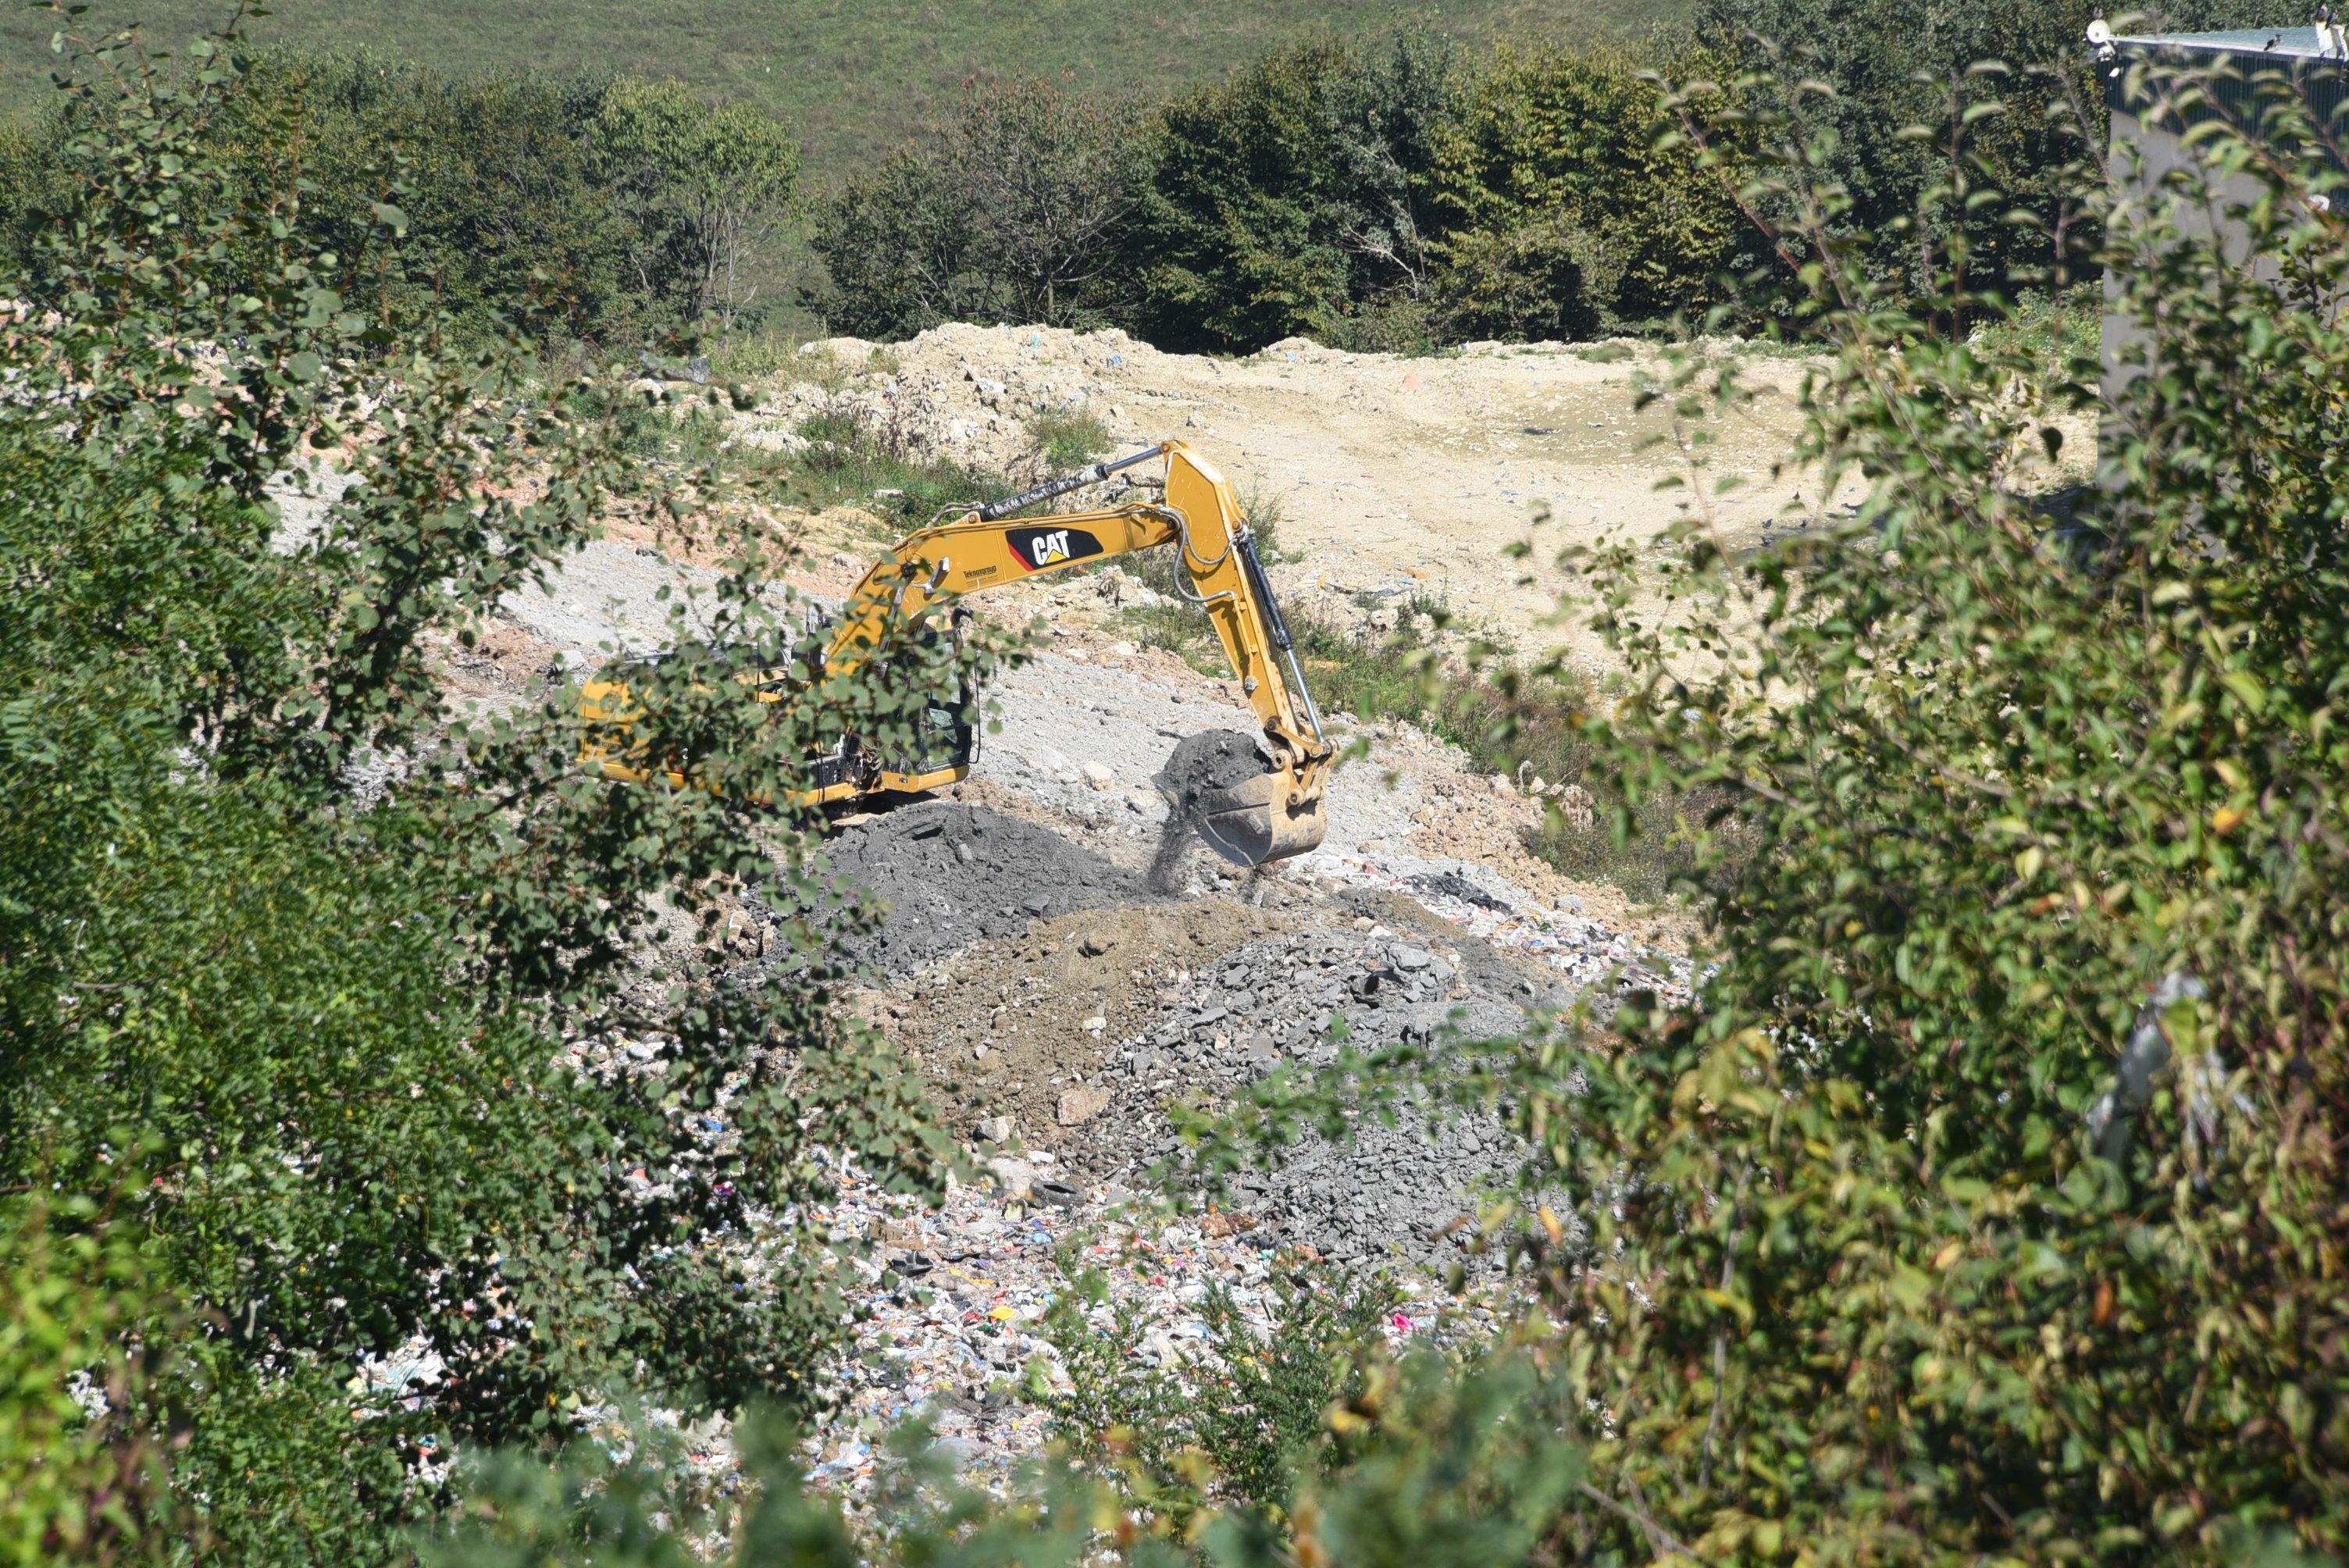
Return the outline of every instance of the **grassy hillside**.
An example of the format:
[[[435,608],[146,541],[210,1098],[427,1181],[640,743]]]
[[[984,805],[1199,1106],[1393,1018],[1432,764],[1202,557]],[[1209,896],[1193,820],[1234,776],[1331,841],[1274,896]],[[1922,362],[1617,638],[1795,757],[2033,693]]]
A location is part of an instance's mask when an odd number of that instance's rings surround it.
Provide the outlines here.
[[[1414,18],[1468,40],[1506,36],[1581,41],[1599,32],[1636,32],[1685,9],[1685,0],[1462,0],[1438,10],[1405,0],[1207,0],[1175,7],[1147,0],[288,0],[275,14],[249,25],[249,36],[336,47],[365,47],[455,70],[505,65],[559,71],[598,67],[678,77],[718,95],[743,98],[785,113],[801,128],[813,174],[826,181],[886,145],[969,78],[1015,72],[1068,73],[1075,83],[1152,91],[1216,77],[1266,46],[1320,28],[1356,37]],[[46,88],[53,16],[20,6],[0,10],[0,95],[13,104],[36,103]],[[173,46],[225,9],[213,0],[98,0],[83,20],[92,29],[136,15],[155,42]]]

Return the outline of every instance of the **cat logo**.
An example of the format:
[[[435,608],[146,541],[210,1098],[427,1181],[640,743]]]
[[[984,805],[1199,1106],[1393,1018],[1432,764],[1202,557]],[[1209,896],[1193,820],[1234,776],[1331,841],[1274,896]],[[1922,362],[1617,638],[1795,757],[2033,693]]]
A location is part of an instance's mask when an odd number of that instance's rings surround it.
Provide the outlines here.
[[[1033,572],[1103,553],[1102,544],[1095,536],[1082,530],[1071,528],[1026,527],[1007,530],[1005,537],[1013,555],[1026,572]]]

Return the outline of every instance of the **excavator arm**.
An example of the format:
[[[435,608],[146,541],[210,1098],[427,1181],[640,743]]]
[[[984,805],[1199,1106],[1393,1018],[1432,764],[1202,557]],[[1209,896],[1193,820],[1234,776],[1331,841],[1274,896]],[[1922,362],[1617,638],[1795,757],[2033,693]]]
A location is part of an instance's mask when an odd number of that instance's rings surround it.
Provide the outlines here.
[[[1310,851],[1325,836],[1325,782],[1333,754],[1242,511],[1223,477],[1184,443],[1170,441],[1115,461],[1101,464],[905,537],[853,590],[825,654],[827,673],[852,673],[896,636],[963,597],[1142,551],[1174,546],[1195,600],[1207,614],[1260,727],[1268,770],[1237,786],[1209,791],[1197,803],[1196,831],[1225,856],[1248,866]],[[823,802],[888,791],[921,792],[967,777],[972,758],[971,727],[963,725],[952,756],[932,761],[885,758],[848,749],[820,766],[807,800]],[[1014,521],[1010,514],[1163,456],[1167,464],[1164,500],[1138,500],[1106,509]],[[587,687],[586,700],[607,711],[626,699],[623,687]],[[606,774],[639,779],[645,772],[606,757]]]

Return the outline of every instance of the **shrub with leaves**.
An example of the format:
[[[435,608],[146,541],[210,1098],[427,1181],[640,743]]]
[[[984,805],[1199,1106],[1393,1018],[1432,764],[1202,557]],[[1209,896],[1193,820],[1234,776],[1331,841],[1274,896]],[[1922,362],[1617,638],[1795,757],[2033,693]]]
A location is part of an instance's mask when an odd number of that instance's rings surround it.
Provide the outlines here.
[[[819,212],[812,245],[829,269],[830,287],[812,298],[836,329],[874,336],[905,336],[949,319],[1095,326],[1121,304],[1130,276],[1120,253],[1149,145],[1135,105],[1042,80],[1021,79],[968,92],[962,102],[870,173],[849,181]]]
[[[502,69],[456,77],[395,57],[238,45],[243,90],[207,106],[190,129],[219,168],[223,199],[262,204],[300,192],[281,212],[300,227],[314,264],[344,294],[403,329],[493,339],[509,323],[527,319],[544,332],[615,351],[663,343],[711,317],[730,331],[776,301],[768,252],[790,205],[799,170],[798,144],[783,123],[744,105],[705,102],[680,86],[610,74],[559,77]],[[0,260],[44,301],[55,302],[51,242],[74,222],[88,170],[80,161],[117,89],[83,58],[67,57],[88,88],[0,133]],[[379,203],[397,202],[406,224],[399,276],[371,270]],[[275,265],[264,232],[231,241],[242,266],[261,279]]]
[[[165,1344],[140,1344],[140,1334],[160,1322],[136,1221],[122,1216],[122,1182],[90,1181],[91,1191],[45,1183],[0,1206],[0,1285],[9,1308],[0,1326],[0,1562],[13,1568],[67,1561],[107,1561],[132,1554],[142,1536],[176,1523],[167,1482],[173,1436],[170,1417],[153,1399]]]
[[[1504,48],[1475,79],[1439,142],[1427,200],[1443,217],[1435,294],[1450,332],[1458,336],[1582,338],[1622,325],[1699,315],[1723,297],[1727,279],[1753,266],[1753,237],[1713,170],[1679,137],[1659,138],[1662,103],[1654,58],[1618,48]],[[1719,74],[1726,61],[1689,50],[1661,63],[1675,77]]]
[[[1949,335],[1948,323],[2003,318],[2011,303],[1973,290],[1962,228],[1935,255],[1936,295],[1913,311],[1870,268],[1870,238],[1794,118],[1761,122],[1764,178],[1736,191],[1806,289],[1800,313],[1836,357],[1807,387],[1806,494],[1858,493],[1856,511],[1817,511],[1786,545],[1742,555],[1715,533],[1701,418],[1741,402],[1735,363],[1692,349],[1656,392],[1686,418],[1690,511],[1661,594],[1630,543],[1584,556],[1598,622],[1631,675],[1623,699],[1583,726],[1598,775],[1619,779],[1621,825],[1655,797],[1712,803],[1683,821],[1713,934],[1692,1006],[1627,997],[1605,1037],[1550,1037],[1443,1056],[1423,1088],[1501,1103],[1539,1150],[1525,1181],[1580,1194],[1586,1242],[1546,1214],[1516,1236],[1553,1300],[1555,1364],[1586,1408],[1607,1552],[1741,1561],[2230,1560],[2349,1542],[2349,1377],[2342,1289],[2349,1004],[2339,958],[2349,888],[2339,424],[2349,345],[2334,311],[2349,252],[2329,203],[2344,176],[2291,81],[2255,84],[2265,124],[2245,135],[2240,96],[2140,60],[2124,88],[2189,138],[2184,166],[2138,188],[2079,190],[2106,240],[2115,312],[2138,334],[2114,402],[2097,403],[2094,366],[2031,363],[2021,335]],[[1997,205],[1962,137],[1994,72],[1951,88],[1954,160],[1924,201],[1970,211]],[[2064,436],[2100,414],[2099,482],[2071,495],[2067,530],[2044,510]],[[1693,144],[1713,139],[1697,99],[1679,100]]]
[[[1281,1282],[1266,1287],[1267,1321],[1259,1326],[1226,1287],[1212,1287],[1197,1306],[1206,1338],[1193,1342],[1195,1361],[1155,1367],[1144,1358],[1152,1324],[1130,1305],[1112,1302],[1108,1275],[1092,1269],[1073,1272],[1045,1320],[1045,1331],[1069,1377],[1065,1389],[1042,1392],[1041,1401],[1054,1417],[1054,1437],[1072,1457],[1119,1469],[1135,1498],[1185,1522],[1203,1508],[1216,1506],[1279,1521],[1287,1516],[1297,1479],[1318,1470],[1332,1406],[1361,1394],[1367,1363],[1396,1297],[1389,1283],[1299,1264]]]
[[[638,742],[708,788],[622,789],[584,770],[574,694],[543,686],[493,717],[455,711],[438,671],[498,603],[585,544],[614,496],[682,522],[698,481],[661,493],[621,458],[615,411],[627,371],[553,386],[521,338],[401,330],[337,286],[353,273],[401,277],[408,245],[395,184],[354,254],[321,253],[300,219],[305,186],[224,167],[204,129],[250,90],[221,38],[161,67],[126,36],[88,52],[73,89],[75,222],[45,261],[51,292],[0,331],[0,1266],[26,1274],[47,1347],[0,1393],[0,1429],[57,1449],[42,1493],[82,1486],[102,1527],[70,1539],[71,1500],[47,1503],[57,1553],[171,1554],[188,1532],[139,1532],[139,1502],[94,1454],[117,1439],[59,1415],[57,1377],[135,1362],[172,1423],[171,1495],[222,1556],[257,1562],[398,1560],[403,1525],[441,1501],[427,1455],[461,1445],[561,1441],[578,1406],[615,1385],[687,1413],[798,1400],[841,1322],[824,1233],[804,1216],[844,1158],[903,1189],[936,1191],[952,1147],[875,1036],[831,1020],[824,924],[847,919],[784,800],[815,752],[850,734],[885,748],[914,738],[923,679],[950,683],[964,657],[948,644],[893,637],[858,674],[786,656],[795,619],[755,531],[721,541],[730,569],[676,617],[673,655],[632,676]],[[730,978],[647,961],[657,914],[708,919],[754,884],[777,923],[766,967]],[[577,1038],[647,1045],[652,1070],[592,1073],[560,1057]],[[368,1358],[397,1353],[440,1366],[419,1406],[372,1382]],[[76,1192],[112,1168],[139,1170],[101,1231]],[[139,1292],[109,1272],[129,1244]]]
[[[739,1425],[744,1484],[716,1502],[687,1498],[639,1456],[581,1442],[554,1466],[503,1455],[481,1466],[468,1502],[427,1542],[424,1557],[438,1568],[506,1568],[515,1564],[653,1568],[711,1560],[738,1568],[783,1562],[820,1568],[1175,1568],[1183,1563],[1248,1568],[1370,1564],[1373,1568],[1482,1568],[1496,1563],[1561,1562],[1586,1554],[1594,1538],[1567,1502],[1589,1496],[1580,1453],[1560,1432],[1568,1414],[1532,1358],[1512,1352],[1463,1372],[1435,1357],[1348,1361],[1358,1374],[1341,1398],[1319,1411],[1321,1466],[1296,1478],[1290,1521],[1253,1510],[1164,1510],[1127,1472],[1117,1480],[1055,1456],[999,1497],[957,1480],[919,1425],[895,1433],[855,1528],[834,1500],[809,1492],[790,1426],[761,1413]],[[714,1558],[700,1556],[687,1541],[714,1545]]]

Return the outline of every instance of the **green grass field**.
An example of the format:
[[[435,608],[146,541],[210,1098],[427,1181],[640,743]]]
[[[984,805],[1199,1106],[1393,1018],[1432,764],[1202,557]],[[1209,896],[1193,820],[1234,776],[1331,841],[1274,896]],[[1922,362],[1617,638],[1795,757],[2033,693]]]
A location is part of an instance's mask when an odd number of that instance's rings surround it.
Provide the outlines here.
[[[1440,10],[1402,0],[1200,0],[1171,6],[1138,0],[287,0],[273,15],[248,24],[250,38],[379,51],[454,71],[504,66],[559,72],[601,67],[680,78],[716,96],[749,99],[786,114],[800,129],[816,183],[827,185],[954,99],[967,81],[1015,73],[1065,73],[1075,84],[1159,94],[1219,77],[1268,46],[1320,31],[1353,39],[1414,19],[1470,41],[1503,36],[1576,42],[1639,31],[1682,9],[1678,0],[1457,0]],[[0,11],[0,102],[36,104],[47,89],[56,18],[20,3]],[[211,0],[96,0],[79,24],[88,33],[137,18],[151,41],[173,47],[227,10]]]

